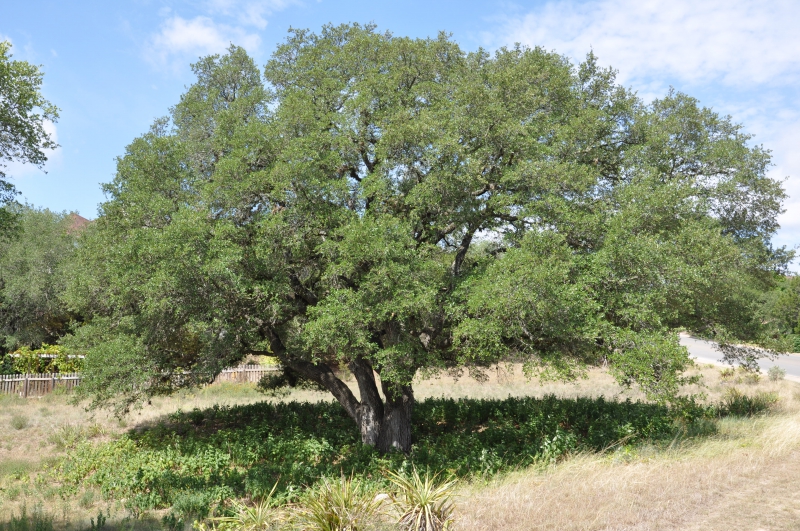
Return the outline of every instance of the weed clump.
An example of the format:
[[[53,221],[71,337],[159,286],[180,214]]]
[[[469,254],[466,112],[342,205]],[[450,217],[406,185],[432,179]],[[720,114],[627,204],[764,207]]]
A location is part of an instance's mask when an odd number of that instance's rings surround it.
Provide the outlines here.
[[[29,426],[29,420],[27,416],[19,414],[14,414],[11,419],[10,423],[12,428],[16,430],[23,430]]]
[[[4,523],[0,522],[0,531],[53,531],[53,518],[45,514],[40,506],[36,506],[30,516],[27,512],[27,508],[23,504],[19,517],[11,516],[10,522]]]
[[[736,388],[727,389],[722,399],[720,413],[725,416],[752,416],[768,412],[778,402],[779,398],[778,393],[773,393],[760,391],[752,395],[748,395]]]
[[[786,371],[778,366],[774,366],[769,368],[768,372],[767,372],[769,380],[774,382],[779,381],[784,379],[786,375]]]

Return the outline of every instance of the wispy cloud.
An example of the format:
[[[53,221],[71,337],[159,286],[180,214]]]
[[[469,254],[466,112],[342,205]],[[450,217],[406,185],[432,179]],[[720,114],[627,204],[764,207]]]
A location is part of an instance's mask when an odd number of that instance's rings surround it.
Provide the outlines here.
[[[149,62],[157,67],[176,70],[184,67],[199,56],[222,52],[232,43],[242,46],[252,52],[257,52],[261,44],[259,32],[265,30],[270,15],[293,4],[297,0],[206,0],[189,17],[178,13],[169,7],[162,8],[159,13],[162,22],[157,32],[151,34],[144,47],[144,55]]]
[[[227,0],[209,0],[207,4],[209,12],[213,14],[219,14],[233,18],[240,24],[244,26],[252,26],[258,29],[262,30],[266,28],[268,22],[266,17],[277,11],[284,9],[295,2],[294,0],[267,0],[257,1]]]
[[[582,57],[593,48],[603,60],[619,69],[623,80],[651,77],[674,77],[691,82],[719,81],[727,85],[750,86],[755,83],[786,86],[797,82],[800,77],[800,35],[795,24],[800,18],[800,3],[792,0],[602,0],[598,2],[552,2],[519,18],[505,21],[500,39],[489,36],[490,40],[543,46],[576,58]]]
[[[205,16],[197,16],[188,20],[176,15],[165,20],[162,24],[159,32],[152,36],[145,49],[145,57],[152,63],[158,66],[176,67],[185,66],[187,58],[196,59],[197,56],[223,52],[232,43],[242,46],[250,51],[256,49],[260,46],[261,40],[258,34],[249,32],[240,27],[215,22],[212,18]]]

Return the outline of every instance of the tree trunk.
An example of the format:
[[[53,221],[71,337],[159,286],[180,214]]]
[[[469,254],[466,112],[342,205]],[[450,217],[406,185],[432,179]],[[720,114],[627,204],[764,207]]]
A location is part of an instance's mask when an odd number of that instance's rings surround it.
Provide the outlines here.
[[[277,355],[282,362],[300,374],[322,385],[330,391],[359,427],[363,444],[375,447],[382,453],[393,451],[409,452],[411,448],[411,420],[414,398],[411,386],[400,386],[382,381],[381,385],[386,401],[382,399],[378,390],[375,373],[371,364],[362,358],[356,358],[347,365],[355,377],[359,387],[360,402],[350,390],[334,373],[329,366],[323,363],[316,364],[288,357],[280,338],[273,333],[266,336],[270,341],[273,355]]]
[[[377,446],[384,414],[384,406],[376,385],[374,370],[370,363],[362,358],[356,358],[347,366],[355,377],[359,387],[360,402],[356,409],[356,415],[354,419],[357,423],[361,433],[362,443],[372,446]]]
[[[401,451],[407,453],[411,451],[411,422],[414,399],[412,386],[395,386],[382,382],[383,389],[386,400],[377,447],[381,453],[387,453],[391,451]]]

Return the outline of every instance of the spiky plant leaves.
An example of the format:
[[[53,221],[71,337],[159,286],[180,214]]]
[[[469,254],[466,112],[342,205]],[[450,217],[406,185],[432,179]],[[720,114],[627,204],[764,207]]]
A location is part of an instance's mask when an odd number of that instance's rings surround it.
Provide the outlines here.
[[[211,520],[217,523],[216,528],[220,531],[267,531],[276,528],[286,520],[283,511],[276,505],[273,495],[277,487],[277,481],[271,491],[252,506],[236,501],[232,502],[235,512],[234,516],[217,517]]]
[[[307,496],[300,509],[297,518],[297,522],[303,531],[355,531],[364,530],[377,519],[380,507],[384,500],[377,496],[361,481],[352,477],[347,478],[343,476],[337,481],[323,480],[321,485]]]
[[[392,496],[392,502],[399,515],[398,523],[403,530],[410,531],[442,531],[447,530],[454,519],[454,514],[453,498],[456,481],[452,479],[440,480],[438,473],[431,475],[428,469],[422,478],[414,467],[409,475],[402,474],[391,471],[387,471],[388,478],[398,491]]]

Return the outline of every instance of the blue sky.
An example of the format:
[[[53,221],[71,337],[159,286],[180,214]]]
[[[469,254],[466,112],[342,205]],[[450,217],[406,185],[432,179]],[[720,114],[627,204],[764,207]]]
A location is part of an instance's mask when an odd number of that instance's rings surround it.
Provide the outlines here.
[[[446,29],[467,50],[514,44],[540,45],[579,60],[592,48],[602,63],[618,69],[620,82],[637,90],[646,100],[663,95],[671,85],[724,114],[729,114],[774,154],[771,176],[782,179],[790,196],[775,243],[792,247],[800,245],[800,96],[797,88],[800,81],[800,3],[795,0],[617,0],[532,2],[426,0],[422,1],[242,0],[25,1],[4,0],[0,16],[0,38],[12,41],[14,57],[42,65],[45,72],[44,95],[61,108],[61,120],[51,127],[61,147],[50,155],[46,174],[30,166],[12,165],[9,172],[25,201],[52,209],[76,211],[92,219],[103,197],[98,184],[112,179],[117,155],[157,117],[165,115],[192,79],[189,64],[202,55],[219,52],[231,42],[244,46],[262,65],[290,26],[318,30],[324,23],[371,22],[398,35],[425,37]]]

